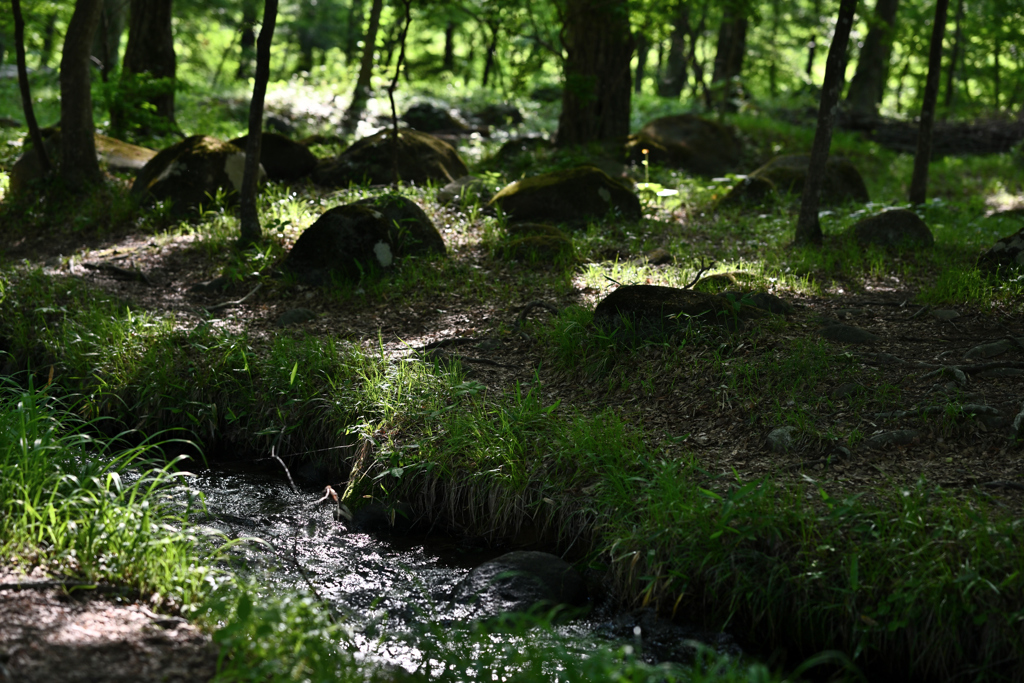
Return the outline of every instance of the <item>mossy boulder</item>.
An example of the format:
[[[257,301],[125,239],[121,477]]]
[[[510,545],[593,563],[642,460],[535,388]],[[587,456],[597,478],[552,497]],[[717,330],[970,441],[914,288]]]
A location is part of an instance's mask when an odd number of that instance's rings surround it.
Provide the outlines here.
[[[519,108],[514,105],[507,103],[498,103],[488,105],[477,111],[474,116],[485,125],[501,128],[505,127],[516,126],[524,122],[524,118]]]
[[[718,176],[733,170],[741,160],[742,144],[731,127],[690,114],[683,114],[663,117],[650,121],[638,133],[630,136],[626,144],[626,152],[629,159],[638,164],[644,160],[643,150],[648,149],[647,158],[650,162],[683,169],[695,174],[707,176]]]
[[[729,192],[717,202],[716,208],[731,208],[735,207],[747,209],[764,207],[774,202],[777,196],[775,184],[767,178],[756,176],[747,176],[731,188]]]
[[[893,209],[861,220],[848,228],[848,233],[861,247],[874,246],[899,250],[910,250],[933,247],[934,238],[926,223],[915,212],[905,209]]]
[[[820,205],[825,206],[835,206],[850,202],[866,203],[870,201],[866,186],[861,175],[849,161],[841,157],[832,156],[827,160],[820,193]],[[784,155],[773,159],[750,174],[751,177],[763,178],[772,182],[778,192],[798,195],[802,193],[807,177],[810,155]]]
[[[489,203],[491,207],[500,208],[512,221],[565,223],[576,224],[602,219],[610,215],[629,221],[638,221],[641,216],[640,202],[634,193],[623,184],[594,166],[581,166],[575,168],[526,178],[509,184],[495,195]]]
[[[140,201],[171,200],[173,214],[180,215],[195,211],[200,205],[209,204],[217,194],[223,192],[229,202],[237,202],[244,172],[245,153],[237,147],[213,137],[196,135],[188,138],[156,154],[137,174],[130,193]],[[261,179],[266,177],[261,166]]]
[[[512,223],[506,229],[507,239],[499,245],[497,252],[501,258],[517,261],[539,266],[552,266],[561,267],[573,261],[575,255],[572,239],[562,231],[552,225],[532,223]]]
[[[544,151],[554,149],[554,143],[545,137],[537,135],[529,135],[510,139],[502,145],[491,159],[491,162],[498,164],[508,164],[524,154],[534,154],[539,151]]]
[[[154,150],[95,133],[94,142],[98,161],[109,170],[115,172],[134,172],[140,169],[158,153]],[[42,177],[42,169],[36,149],[30,146],[12,167],[10,179],[10,196],[15,196],[24,191],[29,185]],[[43,129],[44,143],[49,161],[56,168],[60,162],[60,131],[55,127]]]
[[[423,209],[413,201],[406,197],[392,193],[358,200],[354,204],[373,208],[381,213],[388,226],[388,239],[397,257],[420,254],[446,254],[446,245],[441,235]]]
[[[330,284],[332,280],[357,281],[366,274],[390,268],[401,256],[444,252],[443,240],[421,209],[409,200],[394,194],[333,208],[322,214],[318,220],[301,234],[282,264],[283,269],[305,284],[318,285]]]
[[[316,168],[318,160],[305,146],[283,135],[277,133],[264,131],[261,136],[260,160],[270,180],[279,181],[291,181],[307,176]],[[244,152],[248,139],[248,135],[229,141]]]
[[[396,180],[392,130],[385,130],[356,142],[334,159],[321,161],[312,174],[314,182],[325,187],[346,187],[353,183],[390,184]],[[402,181],[423,184],[432,180],[446,183],[468,174],[468,170],[456,151],[450,144],[432,135],[418,131],[406,129],[398,132],[397,177]]]

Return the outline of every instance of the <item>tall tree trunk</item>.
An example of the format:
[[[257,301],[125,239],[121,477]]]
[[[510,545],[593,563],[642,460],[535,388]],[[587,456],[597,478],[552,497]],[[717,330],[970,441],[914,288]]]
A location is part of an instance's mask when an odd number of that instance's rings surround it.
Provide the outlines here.
[[[102,80],[107,83],[110,72],[114,69],[118,58],[121,38],[124,28],[126,13],[126,5],[124,0],[104,0],[98,29],[94,35],[93,42],[92,55],[99,60]]]
[[[399,175],[399,134],[397,110],[394,99],[394,92],[397,86],[403,65],[408,30],[411,22],[411,8],[412,0],[401,0],[404,7],[404,20],[399,39],[399,53],[394,75],[388,89],[388,95],[391,108],[393,129],[391,143],[393,174],[393,183],[397,185],[401,179]]]
[[[851,81],[846,98],[846,102],[854,118],[870,120],[876,119],[878,115],[878,108],[883,98],[892,48],[896,17],[899,0],[877,0],[867,36],[859,56],[855,74]]]
[[[948,9],[948,0],[937,0],[929,53],[929,63],[920,119],[918,142],[909,194],[909,202],[915,205],[923,204],[926,198],[928,175],[932,144],[932,132],[934,121],[934,116],[940,81],[942,49],[942,45]]]
[[[673,17],[673,28],[671,33],[666,65],[658,84],[658,96],[678,99],[686,85],[687,79],[687,57],[686,46],[687,38],[690,37],[692,50],[692,40],[689,22],[690,7],[688,1],[682,1],[677,3]]]
[[[742,72],[743,59],[746,49],[746,35],[748,24],[745,6],[737,3],[727,5],[726,12],[719,30],[717,47],[712,80],[712,88],[718,92],[719,107],[723,110],[736,110],[733,101],[737,92],[737,87],[734,81]]]
[[[239,65],[236,74],[236,79],[241,80],[247,79],[251,72],[253,60],[255,56],[256,36],[255,26],[257,22],[257,0],[242,0],[242,20],[239,29],[240,37],[239,41],[240,47]]]
[[[445,28],[445,39],[442,68],[445,71],[451,73],[454,71],[454,49],[455,23],[452,21],[448,21]]]
[[[349,8],[345,41],[345,48],[344,53],[347,66],[355,60],[358,39],[361,34],[363,17],[362,0],[351,0]]]
[[[131,0],[129,15],[129,36],[123,62],[122,78],[129,78],[133,75],[148,74],[154,78],[170,79],[170,85],[166,90],[152,96],[149,102],[154,107],[156,115],[166,120],[168,129],[175,127],[175,109],[174,80],[176,76],[176,64],[172,28],[172,0]],[[141,103],[126,102],[125,110],[114,109],[111,114],[113,128],[120,129],[127,127],[132,115],[129,109],[141,107]]]
[[[644,75],[650,44],[647,38],[645,31],[641,30],[635,37],[636,44],[637,64],[634,77],[634,93],[639,96],[642,91],[642,86]]]
[[[997,30],[995,36],[995,43],[993,55],[994,59],[993,86],[994,84],[994,102],[996,112],[1001,111],[1000,94],[1000,55],[1002,42],[1001,37],[1001,31]]]
[[[270,50],[276,22],[278,0],[265,0],[263,22],[257,43],[256,68],[253,91],[249,114],[249,128],[245,153],[245,160],[240,200],[240,245],[247,245],[259,242],[263,237],[256,204],[260,164],[263,108],[267,84],[269,78]]]
[[[98,26],[102,5],[101,0],[77,0],[65,37],[60,69],[61,109],[61,152],[60,175],[70,190],[80,191],[93,184],[99,184],[103,181],[96,155],[90,81],[90,55],[93,36]]]
[[[821,0],[813,0],[812,7],[812,16],[814,17],[815,27],[807,44],[808,54],[806,66],[806,73],[808,82],[813,83],[813,69],[817,45],[817,29],[820,28]]]
[[[494,69],[496,61],[496,50],[500,27],[500,23],[493,19],[487,19],[486,24],[491,33],[491,38],[488,44],[481,80],[481,86],[485,88],[487,87],[492,69]]]
[[[51,12],[48,16],[46,24],[43,33],[43,42],[40,54],[40,65],[43,67],[48,67],[53,53],[53,48],[56,31],[57,12]]]
[[[373,0],[367,29],[364,39],[364,44],[359,73],[353,95],[353,99],[343,118],[342,129],[345,133],[354,131],[369,98],[372,72],[377,36],[383,4],[383,0]]]
[[[962,37],[962,23],[964,11],[964,0],[958,0],[955,23],[955,29],[954,36],[951,48],[951,56],[947,71],[946,87],[944,101],[944,108],[947,114],[953,103],[955,94],[955,82],[956,72],[960,56]]]
[[[629,28],[629,0],[567,0],[563,18],[564,42],[567,55],[564,65],[565,83],[557,140],[560,147],[625,137],[629,131],[631,85],[630,60],[633,50],[632,37]]]
[[[834,122],[844,82],[847,46],[858,0],[841,0],[834,36],[828,53],[815,134],[796,227],[794,245],[821,245],[822,235],[818,216],[819,198],[821,183],[828,157]]]
[[[35,117],[28,78],[24,41],[24,21],[21,11],[20,0],[12,0],[12,7],[15,31],[14,37],[19,84],[22,101],[23,110],[32,143],[38,157],[43,176],[49,175],[51,171],[51,166],[41,133]]]

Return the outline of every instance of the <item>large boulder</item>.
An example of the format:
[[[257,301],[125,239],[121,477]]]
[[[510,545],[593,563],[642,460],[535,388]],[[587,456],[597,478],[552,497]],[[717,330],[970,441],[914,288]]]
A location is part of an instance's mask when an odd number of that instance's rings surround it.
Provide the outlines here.
[[[496,252],[498,256],[507,260],[523,262],[535,266],[548,266],[563,267],[574,260],[574,249],[572,239],[562,231],[550,225],[531,223],[512,223],[506,228],[507,238],[499,243]]]
[[[1017,209],[994,215],[986,220],[997,221],[999,225],[1005,225],[1020,228],[1017,232],[1002,238],[980,256],[977,264],[979,268],[990,272],[1009,273],[1024,269],[1024,210]]]
[[[489,161],[493,165],[499,165],[509,164],[525,154],[535,154],[541,151],[548,151],[554,149],[555,145],[551,140],[539,135],[528,135],[510,139],[502,145]]]
[[[94,142],[98,161],[109,170],[115,172],[134,172],[140,169],[158,153],[154,150],[95,133]],[[12,196],[24,191],[29,184],[42,177],[42,170],[37,152],[34,147],[29,147],[11,169],[10,188]],[[60,162],[60,131],[54,127],[43,131],[45,136],[44,143],[50,163],[56,167]]]
[[[491,199],[489,206],[500,208],[512,221],[566,223],[583,223],[604,218],[610,214],[629,221],[639,220],[641,216],[640,202],[634,193],[623,184],[594,166],[582,166],[574,168],[526,178],[509,184]]]
[[[827,161],[820,192],[820,205],[825,206],[835,206],[850,202],[866,203],[870,201],[867,189],[862,177],[855,167],[846,158],[830,156]],[[750,174],[749,176],[766,179],[772,182],[778,192],[798,195],[802,193],[808,172],[810,155],[784,155],[773,159]]]
[[[421,207],[413,201],[401,195],[391,193],[373,197],[365,198],[355,202],[356,205],[369,206],[382,214],[388,226],[388,239],[398,257],[409,255],[433,253],[444,255],[446,251],[446,246],[442,237],[430,219]]]
[[[173,214],[181,215],[194,211],[201,205],[210,203],[212,197],[224,192],[228,201],[236,202],[241,188],[244,171],[245,155],[243,151],[231,144],[212,137],[196,135],[188,138],[158,153],[139,171],[131,189],[131,195],[140,201],[159,200],[170,200]],[[261,179],[266,176],[261,166],[260,171]]]
[[[454,602],[473,605],[475,616],[480,617],[496,616],[504,613],[519,612],[565,605],[581,607],[587,603],[587,591],[583,577],[566,562],[555,555],[534,551],[514,551],[477,566],[455,587]]]
[[[626,144],[627,156],[636,164],[645,160],[644,149],[648,150],[647,160],[653,163],[680,168],[699,175],[718,176],[733,170],[741,159],[742,145],[730,126],[689,114],[682,114],[658,118],[649,122],[636,134],[630,136]]]
[[[312,174],[314,182],[325,187],[346,187],[352,183],[388,184],[396,181],[392,131],[386,130],[356,142],[335,159],[321,162]],[[399,130],[398,139],[397,176],[399,180],[421,184],[431,180],[446,183],[466,175],[468,170],[456,151],[451,145],[434,136],[414,130]]]
[[[458,118],[455,110],[440,107],[431,103],[421,102],[410,107],[400,119],[415,130],[427,133],[452,132],[461,132],[467,130],[468,126]]]
[[[934,245],[934,238],[926,223],[915,212],[905,209],[894,209],[860,220],[849,228],[848,233],[861,247],[876,246],[891,249],[910,250],[930,247]]]
[[[774,201],[777,195],[774,183],[766,178],[755,176],[747,176],[731,188],[729,192],[717,202],[716,209],[737,207],[745,209],[759,208],[767,205]]]
[[[282,268],[304,284],[319,285],[330,284],[333,279],[357,281],[364,275],[376,270],[388,269],[401,256],[444,252],[443,240],[421,209],[405,198],[390,195],[333,208],[322,214],[318,220],[301,234],[282,264]]]
[[[483,124],[500,128],[518,125],[524,123],[524,118],[520,110],[514,105],[507,103],[496,103],[487,105],[475,113],[475,117]]]
[[[742,306],[738,312],[727,297],[687,289],[653,285],[624,285],[607,295],[595,308],[593,320],[596,325],[610,331],[630,332],[641,338],[669,336],[685,331],[692,320],[722,324],[732,327],[737,327],[740,313],[747,314]]]
[[[292,181],[309,175],[317,166],[317,158],[303,145],[285,136],[278,133],[264,131],[261,136],[260,157],[261,164],[265,170],[268,178],[275,181]],[[248,134],[230,141],[235,146],[244,151],[248,140]]]

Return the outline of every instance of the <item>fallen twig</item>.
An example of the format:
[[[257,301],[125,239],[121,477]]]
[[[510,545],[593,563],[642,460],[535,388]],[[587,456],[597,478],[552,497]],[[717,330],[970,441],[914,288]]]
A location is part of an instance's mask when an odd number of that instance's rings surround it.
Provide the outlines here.
[[[212,312],[224,308],[232,306],[239,305],[246,303],[255,293],[261,289],[263,283],[258,283],[249,293],[239,300],[225,302],[223,303],[214,305],[206,308],[207,312]]]

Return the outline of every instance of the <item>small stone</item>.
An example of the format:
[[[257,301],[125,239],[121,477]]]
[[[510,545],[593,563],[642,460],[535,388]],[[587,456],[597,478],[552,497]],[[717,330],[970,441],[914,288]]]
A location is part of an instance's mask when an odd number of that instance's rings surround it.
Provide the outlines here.
[[[794,434],[797,432],[797,428],[793,426],[786,426],[774,429],[767,437],[767,444],[770,451],[776,453],[783,453],[789,450],[792,446],[794,438]]]
[[[864,442],[865,447],[873,449],[879,449],[890,446],[900,446],[912,444],[918,440],[920,436],[919,431],[910,429],[912,430],[898,430],[880,433],[867,439]]]
[[[933,317],[941,321],[949,321],[960,317],[960,315],[957,311],[950,309],[935,309],[929,312]]]
[[[820,332],[822,336],[829,340],[838,342],[864,344],[878,341],[880,337],[866,330],[854,326],[842,324],[834,324],[822,328]]]
[[[285,312],[278,317],[275,324],[279,327],[285,327],[296,324],[299,324],[313,320],[317,318],[316,313],[310,309],[302,308],[296,308]]]

